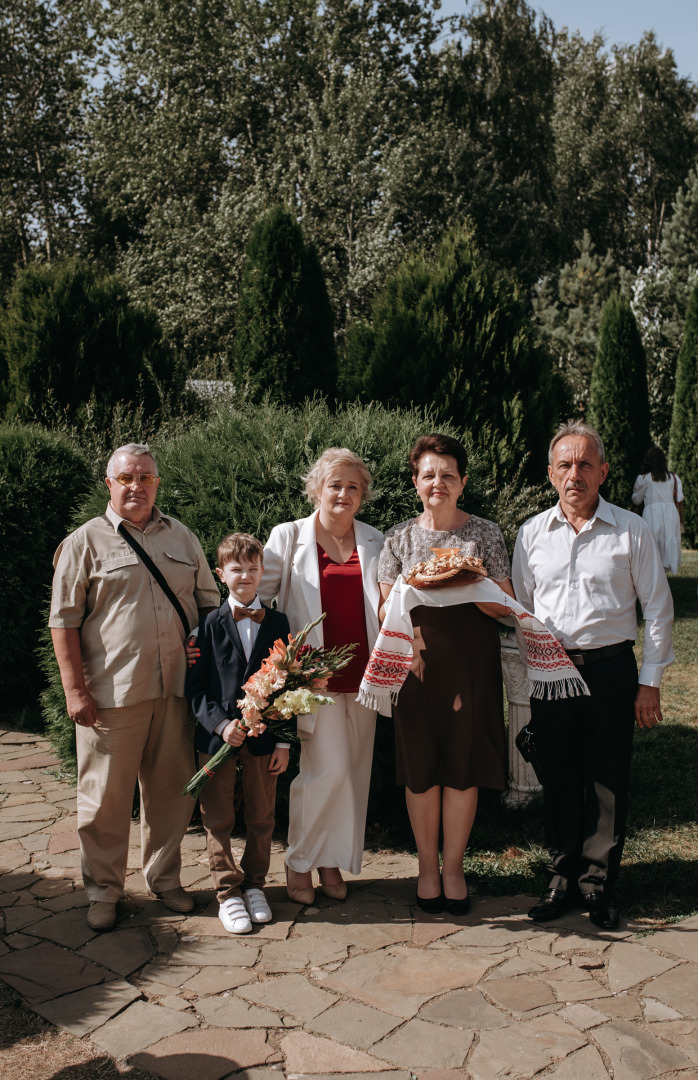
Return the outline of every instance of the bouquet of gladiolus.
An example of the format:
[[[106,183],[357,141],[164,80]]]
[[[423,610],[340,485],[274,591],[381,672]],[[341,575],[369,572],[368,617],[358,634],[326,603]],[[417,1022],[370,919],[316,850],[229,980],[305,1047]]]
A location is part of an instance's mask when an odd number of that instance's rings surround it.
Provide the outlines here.
[[[306,639],[311,630],[326,617],[324,612],[320,618],[309,624],[295,636],[289,635],[288,645],[278,638],[260,668],[243,686],[246,695],[236,703],[242,715],[238,725],[247,729],[247,737],[255,737],[267,730],[285,742],[297,738],[295,731],[289,729],[289,721],[295,720],[300,716],[316,712],[321,705],[334,704],[334,699],[325,694],[330,676],[342,669],[350,662],[355,648],[354,644],[328,649],[312,647],[306,644]],[[235,755],[240,749],[225,743],[203,768],[196,773],[182,791],[196,798],[206,783],[231,755]]]

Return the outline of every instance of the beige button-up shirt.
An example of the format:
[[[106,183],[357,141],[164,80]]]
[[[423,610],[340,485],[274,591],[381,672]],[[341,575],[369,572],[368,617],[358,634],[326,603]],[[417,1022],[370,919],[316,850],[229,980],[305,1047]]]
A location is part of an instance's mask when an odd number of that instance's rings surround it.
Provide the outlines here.
[[[88,521],[65,539],[56,551],[49,627],[56,628],[76,628],[80,630],[82,660],[87,688],[100,708],[122,707],[161,697],[183,696],[187,666],[183,645],[184,629],[172,604],[142,562],[118,532],[122,518],[108,505],[105,514]],[[126,521],[125,525],[153,560],[182,604],[191,629],[198,624],[198,608],[218,607],[221,597],[197,537],[177,519],[162,514],[155,506],[152,519],[143,531]]]

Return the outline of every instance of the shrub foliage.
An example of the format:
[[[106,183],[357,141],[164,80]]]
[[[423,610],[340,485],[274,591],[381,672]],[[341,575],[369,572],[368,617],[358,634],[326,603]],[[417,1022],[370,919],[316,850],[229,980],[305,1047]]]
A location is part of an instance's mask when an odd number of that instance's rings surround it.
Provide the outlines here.
[[[692,547],[698,543],[698,284],[690,299],[683,338],[678,358],[670,440],[670,454],[671,466],[681,478],[684,491],[684,512],[687,538]]]
[[[0,427],[0,547],[0,622],[7,632],[0,678],[0,694],[4,705],[21,707],[35,703],[41,679],[36,658],[37,635],[42,622],[52,574],[52,558],[56,547],[68,530],[76,504],[90,490],[91,470],[76,446],[65,436],[33,426],[3,423]]]

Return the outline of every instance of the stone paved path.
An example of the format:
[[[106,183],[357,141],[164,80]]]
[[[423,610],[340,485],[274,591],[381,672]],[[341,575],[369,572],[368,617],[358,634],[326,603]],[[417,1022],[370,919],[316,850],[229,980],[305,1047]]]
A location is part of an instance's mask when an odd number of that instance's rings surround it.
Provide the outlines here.
[[[192,917],[176,916],[148,897],[138,867],[137,832],[134,828],[126,900],[119,905],[119,927],[107,934],[93,934],[84,921],[86,901],[80,880],[74,789],[55,778],[56,763],[44,739],[0,728],[0,974],[41,1016],[140,1068],[173,1080],[218,1080],[236,1073],[245,1080],[314,1077],[456,1080],[518,1080],[543,1075],[562,1080],[646,1080],[662,1076],[698,1080],[698,917],[642,937],[631,923],[612,934],[597,932],[585,915],[571,914],[548,928],[534,927],[524,914],[531,897],[478,900],[466,918],[427,917],[414,907],[415,862],[410,857],[368,855],[362,877],[353,881],[345,904],[323,900],[308,910],[287,902],[282,884],[283,852],[275,849],[269,893],[275,922],[239,939],[226,934],[218,920],[201,834],[193,830],[185,837],[183,881],[199,901]]]

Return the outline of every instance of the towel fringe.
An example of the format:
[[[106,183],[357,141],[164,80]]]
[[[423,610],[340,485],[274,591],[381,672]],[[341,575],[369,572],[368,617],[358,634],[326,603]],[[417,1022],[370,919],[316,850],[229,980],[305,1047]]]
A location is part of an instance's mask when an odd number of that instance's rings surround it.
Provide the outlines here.
[[[528,684],[530,697],[539,700],[558,700],[585,695],[590,697],[590,692],[586,683],[581,676],[569,676],[563,679],[550,680],[534,678],[529,675]]]

